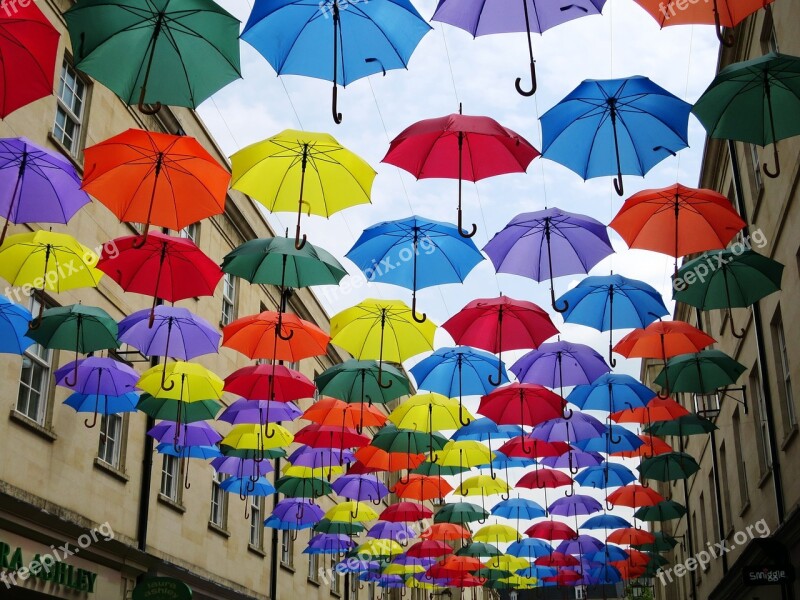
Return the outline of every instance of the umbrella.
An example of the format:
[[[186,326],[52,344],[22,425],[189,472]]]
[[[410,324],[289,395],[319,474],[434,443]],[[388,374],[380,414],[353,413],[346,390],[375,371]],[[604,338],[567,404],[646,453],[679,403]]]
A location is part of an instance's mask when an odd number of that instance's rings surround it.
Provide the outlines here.
[[[440,523],[447,522],[464,525],[473,521],[484,522],[490,513],[483,508],[474,504],[467,502],[455,502],[446,504],[440,509],[436,513],[434,517],[434,523]]]
[[[682,505],[672,500],[666,500],[654,505],[639,508],[634,514],[634,518],[646,521],[661,522],[669,520],[678,519],[682,517],[686,514],[686,508]]]
[[[324,398],[319,400],[303,413],[302,418],[324,425],[339,425],[356,430],[359,433],[363,433],[363,427],[381,427],[386,421],[386,416],[375,407],[366,406],[362,403],[358,403],[358,406],[346,403],[340,400]]]
[[[34,343],[32,339],[26,336],[32,316],[28,310],[4,297],[0,297],[0,353],[22,355],[28,347]]]
[[[0,246],[0,276],[13,286],[34,288],[58,293],[82,287],[96,287],[103,273],[96,268],[98,257],[92,250],[78,242],[70,235],[39,230],[31,233],[24,233],[8,236]],[[44,303],[40,303],[39,319],[44,309]]]
[[[556,304],[553,279],[560,276],[587,273],[598,263],[613,252],[605,225],[590,217],[553,208],[518,215],[490,240],[484,249],[498,272],[516,274],[540,282],[550,279],[551,304],[556,311],[563,312]],[[553,256],[557,259],[554,265]]]
[[[380,431],[376,436],[378,443],[390,447],[398,447],[397,451],[389,452],[373,445],[360,448],[356,451],[355,456],[359,464],[376,471],[397,471],[416,468],[425,460],[425,453],[408,452],[402,449],[402,435],[393,436],[390,431],[388,436],[380,437]]]
[[[633,528],[617,529],[610,533],[607,537],[608,542],[634,546],[639,546],[643,544],[653,543],[656,539],[653,533],[641,529]]]
[[[704,435],[715,431],[719,428],[709,419],[691,413],[684,416],[671,420],[654,423],[645,429],[651,436],[663,436],[670,435],[679,437],[697,435]],[[654,456],[668,452],[672,452],[671,448],[652,455]]]
[[[571,419],[559,418],[554,418],[541,422],[534,427],[530,434],[533,438],[548,442],[564,441],[568,443],[585,441],[601,436],[605,430],[603,423],[594,417],[586,413],[576,413]]]
[[[521,78],[517,78],[515,84],[518,93],[524,96],[531,96],[536,92],[537,83],[531,33],[542,33],[551,28],[580,17],[601,13],[606,0],[581,0],[566,6],[557,6],[547,1],[535,0],[523,0],[521,8],[518,4],[508,5],[503,3],[483,2],[460,3],[455,0],[440,0],[431,20],[447,23],[467,31],[474,37],[491,34],[526,32],[530,59],[530,67],[532,86],[531,90],[524,90],[521,85]]]
[[[591,517],[582,523],[581,527],[585,529],[615,529],[631,527],[631,524],[626,520],[616,515],[610,514],[604,514]]]
[[[342,497],[353,500],[362,501],[366,500],[371,501],[377,505],[386,496],[390,493],[388,488],[374,475],[350,475],[348,474],[338,478],[333,484],[332,488],[335,493]]]
[[[444,523],[440,523],[430,526],[420,533],[420,539],[426,539],[444,541],[466,540],[470,538],[471,534],[470,530],[458,524]]]
[[[39,146],[24,138],[0,138],[0,215],[5,216],[6,222],[0,235],[0,245],[4,241],[10,223],[67,223],[78,210],[91,201],[88,195],[80,189],[81,181],[71,162],[62,155]],[[4,60],[4,69],[15,68],[10,64],[5,48],[0,47]],[[8,34],[7,27],[0,17],[0,30]],[[7,106],[11,100],[5,93],[3,97]],[[9,42],[6,37],[0,35],[0,41]],[[17,92],[22,86],[16,85],[12,89]],[[34,5],[30,5],[34,11],[40,10]],[[18,9],[27,12],[27,7]]]
[[[296,541],[296,531],[303,529],[310,529],[314,527],[315,523],[322,519],[324,513],[322,509],[306,499],[298,499],[292,498],[282,500],[277,503],[272,513],[264,522],[264,526],[276,529],[293,531],[292,539]]]
[[[204,319],[184,308],[160,305],[155,308],[153,326],[149,322],[150,311],[146,309],[138,311],[123,319],[119,324],[119,341],[135,348],[146,356],[161,356],[184,360],[190,360],[199,356],[217,353],[221,336],[217,329]]]
[[[544,501],[546,506],[548,504],[547,497],[547,488],[554,489],[560,487],[570,485],[571,487],[573,481],[571,477],[560,471],[553,469],[539,469],[538,467],[533,471],[529,471],[521,478],[517,482],[515,487],[526,489],[539,489],[544,490]]]
[[[548,555],[552,553],[553,549],[551,545],[539,539],[533,538],[524,538],[510,544],[507,549],[507,554],[514,556],[525,558],[532,561],[539,557]]]
[[[555,552],[567,555],[580,556],[586,554],[591,554],[602,550],[606,546],[598,539],[589,535],[579,535],[571,540],[565,540],[556,547]]]
[[[144,223],[142,238],[146,238],[151,224],[178,231],[191,224],[224,211],[230,174],[195,138],[134,129],[130,129],[85,150],[86,169],[82,188],[109,208],[121,221]],[[143,239],[138,241],[136,248],[143,244]],[[111,0],[111,5],[122,0]]]
[[[447,330],[458,344],[474,346],[500,355],[497,377],[491,376],[487,379],[492,385],[499,386],[502,380],[502,351],[510,350],[538,348],[544,341],[558,333],[548,314],[534,303],[516,300],[502,295],[498,298],[484,299],[477,299],[469,303],[460,311],[443,324],[443,328]]]
[[[718,389],[734,384],[745,371],[745,367],[726,354],[718,350],[706,350],[696,353],[679,355],[669,359],[664,368],[655,379],[655,384],[664,387],[669,380],[672,392],[690,392],[702,394],[711,393]]]
[[[494,541],[496,544],[508,542],[515,542],[521,539],[519,532],[515,529],[507,525],[497,524],[490,524],[482,527],[473,534],[473,540],[480,542],[489,542]]]
[[[644,458],[672,451],[671,446],[655,435],[649,434],[642,434],[638,436],[643,443],[637,449],[627,451],[621,450],[611,453],[610,456],[616,456],[630,458]],[[657,424],[659,425],[664,424],[667,422]]]
[[[260,476],[273,472],[274,468],[270,462],[257,462],[253,459],[234,456],[223,456],[212,460],[211,465],[217,472],[237,477],[245,477],[251,475]]]
[[[586,385],[592,383],[610,370],[602,356],[589,346],[562,341],[542,344],[539,348],[524,355],[512,365],[511,370],[520,382],[538,384],[553,388],[559,387],[563,391],[564,386]]]
[[[458,191],[457,227],[460,237],[473,237],[477,231],[477,226],[473,224],[471,232],[463,230],[462,199],[462,184],[464,180],[472,182],[507,173],[524,173],[529,165],[540,153],[523,137],[488,117],[463,115],[459,106],[459,113],[420,121],[408,127],[395,138],[382,162],[392,164],[409,172],[418,179],[437,178],[458,179]]]
[[[342,534],[318,534],[312,538],[307,546],[303,551],[304,554],[340,554],[354,547],[356,543],[351,540],[349,536]]]
[[[139,408],[154,418],[170,420],[180,423],[187,423],[202,420],[213,419],[219,409],[218,400],[222,398],[223,381],[213,373],[200,365],[186,362],[175,362],[166,366],[166,372],[159,366],[153,367],[142,374],[137,387],[147,393],[140,399]]]
[[[775,171],[763,164],[764,172],[769,177],[774,178],[780,175],[780,165],[777,147],[777,141],[800,134],[800,127],[792,117],[800,107],[800,78],[800,59],[794,56],[771,52],[761,57],[729,65],[720,71],[704,93],[699,98],[692,110],[706,129],[709,137],[735,140],[763,146],[773,144]]]
[[[580,566],[580,560],[575,556],[554,550],[550,555],[544,556],[537,559],[533,562],[537,566],[542,566],[554,568],[557,567],[576,567]],[[562,573],[571,573],[571,571],[561,570]],[[566,541],[571,538],[562,538]],[[575,536],[571,539],[575,539],[578,536]]]
[[[364,435],[358,433],[354,430],[344,427],[321,425],[315,423],[304,427],[295,434],[295,440],[299,443],[307,445],[315,448],[333,448],[342,451],[346,448],[355,447],[362,447],[370,444],[370,438]]]
[[[563,522],[549,520],[547,521],[541,521],[528,528],[525,532],[529,537],[551,541],[558,540],[567,540],[577,537],[576,532]],[[538,564],[541,559],[537,559],[536,564]]]
[[[705,253],[699,257],[685,263],[673,277],[673,295],[675,300],[703,310],[720,309],[727,309],[732,334],[741,340],[745,331],[737,332],[733,324],[732,308],[749,306],[766,296],[780,290],[784,265],[751,250],[745,249],[741,251],[727,250]]]
[[[53,93],[53,79],[60,34],[34,2],[4,5],[3,13],[0,17],[0,53],[3,57],[2,70],[0,74],[0,96],[2,100],[0,107],[0,118],[5,119],[10,113],[38,99],[49,96]]]
[[[700,467],[693,457],[683,452],[671,452],[648,458],[643,459],[637,468],[643,478],[666,482],[675,481],[681,479],[687,479],[693,474],[699,471]]]
[[[528,434],[519,436],[510,439],[497,450],[507,457],[516,458],[538,458],[551,456],[552,457],[560,456],[566,453],[570,450],[570,446],[563,442],[555,442],[551,443],[542,441],[535,438]]]
[[[328,519],[323,518],[316,523],[313,529],[315,532],[324,533],[350,535],[357,535],[364,530],[364,526],[358,523],[333,522]]]
[[[150,2],[143,4],[137,0],[82,0],[81,4],[72,7],[64,13],[72,42],[75,67],[95,78],[113,91],[129,106],[138,101],[139,111],[152,115],[164,104],[195,108],[212,94],[240,76],[238,35],[240,22],[212,0],[190,0],[182,2]],[[145,109],[145,104],[155,104],[155,109]]]
[[[468,470],[473,467],[491,462],[495,457],[495,455],[488,446],[476,441],[466,440],[452,440],[447,442],[443,449],[432,454],[431,461],[441,467],[458,467],[458,473],[462,474],[464,470]],[[496,480],[496,476],[492,470],[492,478]],[[463,485],[463,474],[460,480]]]
[[[541,116],[543,156],[565,166],[585,179],[616,174],[613,184],[618,195],[624,195],[623,174],[643,176],[655,165],[688,145],[688,119],[691,106],[643,76],[636,76],[621,79],[601,80],[585,80],[559,103]]]
[[[590,384],[576,386],[567,398],[568,402],[576,405],[583,410],[595,410],[609,412],[621,411],[623,407],[630,409],[643,407],[654,398],[655,393],[630,375],[610,373],[600,377]]]
[[[377,383],[380,387],[387,388],[393,386],[393,380],[382,381],[383,360],[399,363],[420,353],[433,349],[433,337],[437,326],[429,321],[420,324],[414,319],[412,310],[401,301],[367,299],[354,306],[346,309],[331,317],[331,342],[349,352],[357,359],[378,359]]]
[[[277,492],[282,494],[288,498],[315,498],[332,493],[332,485],[323,479],[314,477],[307,478],[291,477],[284,476],[277,479],[275,485]]]
[[[598,465],[603,462],[603,458],[598,452],[585,452],[579,449],[571,448],[563,454],[556,456],[546,456],[540,459],[539,463],[543,466],[556,469],[568,468],[573,475],[577,473],[580,469]]]
[[[421,504],[410,502],[398,502],[384,509],[380,515],[380,520],[392,522],[405,522],[420,521],[430,518],[433,514],[432,510]]]
[[[519,520],[531,520],[546,516],[547,511],[537,503],[532,500],[521,498],[511,498],[502,501],[494,505],[491,510],[492,515],[517,521],[517,529],[519,529]]]
[[[174,446],[214,446],[222,440],[222,436],[207,423],[203,422],[189,424],[185,424],[164,421],[151,428],[146,434],[160,442],[172,440]]]
[[[417,291],[428,287],[451,283],[461,283],[484,257],[472,241],[461,236],[455,226],[447,223],[425,219],[415,215],[404,219],[379,223],[365,229],[346,256],[361,269],[369,281],[397,285],[412,290],[412,315],[417,322],[425,322],[426,315],[417,316]]]
[[[508,483],[499,478],[492,479],[489,475],[477,475],[469,478],[463,481],[454,492],[456,495],[465,496],[481,496],[481,506],[484,507],[484,501],[486,496],[499,495],[504,499],[508,499],[508,495],[510,491],[511,487]],[[486,541],[475,538],[478,541]]]
[[[348,449],[343,450],[331,448],[317,448],[301,445],[289,456],[288,460],[294,467],[311,467],[312,471],[320,469],[325,470],[327,469],[332,476],[334,469],[340,469],[343,465],[353,463],[356,459],[354,453]]]
[[[230,431],[220,442],[220,446],[223,450],[234,451],[240,451],[249,458],[253,458],[258,461],[266,458],[264,451],[286,447],[294,441],[294,436],[290,432],[280,425],[270,423],[266,425],[260,424],[247,424],[234,426]]]
[[[652,536],[652,540],[633,544],[638,550],[649,552],[670,552],[679,542],[673,537],[661,531],[656,531]]]
[[[415,537],[416,533],[411,527],[404,523],[379,521],[368,530],[367,537],[378,539],[388,539],[402,542]]]
[[[104,415],[125,413],[128,412],[136,412],[139,398],[138,394],[131,392],[116,396],[104,394],[99,395],[95,394],[85,394],[76,392],[70,395],[64,402],[65,406],[69,406],[79,413],[92,413],[96,416],[98,414]]]
[[[599,465],[587,468],[575,476],[575,481],[580,485],[586,487],[591,487],[597,489],[605,489],[611,487],[617,487],[624,486],[636,480],[636,476],[632,473],[628,467],[618,463],[605,462]]]
[[[317,326],[292,314],[284,314],[283,312],[265,311],[260,314],[241,318],[232,322],[223,328],[223,346],[233,349],[251,359],[283,360],[289,362],[298,362],[303,359],[326,354],[330,337]]]
[[[549,505],[548,510],[549,514],[554,515],[558,515],[567,517],[572,516],[587,515],[602,511],[603,507],[597,500],[587,495],[576,494],[569,497],[559,498]]]
[[[619,425],[613,424],[608,426],[602,434],[593,438],[576,442],[575,445],[585,451],[590,451],[603,452],[610,454],[621,451],[633,451],[643,445],[643,441],[638,436],[628,429]]]
[[[107,396],[121,396],[134,391],[140,377],[139,373],[126,364],[112,358],[94,356],[74,361],[78,365],[71,363],[64,365],[54,372],[54,378],[57,385],[66,387],[76,393],[84,395]],[[77,374],[76,381],[69,383],[68,379],[73,373]]]
[[[354,551],[356,555],[370,559],[379,558],[390,558],[403,553],[403,546],[397,541],[389,539],[371,539],[359,545]]]
[[[454,400],[435,393],[416,394],[395,408],[387,418],[400,429],[409,429],[431,433],[435,431],[458,429],[462,413],[466,415],[466,420],[470,421],[474,418],[469,412],[462,410],[461,405]],[[430,460],[434,461],[432,446]]]
[[[670,398],[664,399],[657,397],[649,401],[645,407],[629,409],[612,413],[609,418],[618,423],[623,423],[652,424],[653,422],[668,421],[690,414],[688,410]]]
[[[153,296],[148,326],[155,323],[155,310],[158,299],[173,303],[185,299],[203,296],[212,296],[222,275],[221,269],[189,239],[168,236],[158,232],[153,232],[145,237],[129,236],[114,240],[115,253],[110,253],[105,248],[97,269],[106,273],[121,286],[124,291]]]
[[[724,248],[745,225],[727,197],[713,190],[689,188],[678,183],[667,188],[643,190],[628,198],[609,226],[618,232],[630,248],[646,249],[666,254],[675,258],[675,271],[677,271],[677,257]]]
[[[315,386],[308,378],[296,371],[281,365],[266,365],[262,364],[243,368],[234,372],[225,379],[225,391],[253,400],[272,398],[277,401],[286,402],[313,397],[315,393]]]
[[[496,546],[483,542],[473,542],[459,548],[454,554],[457,556],[467,556],[479,558],[499,556],[501,552]]]
[[[436,540],[423,540],[412,545],[406,553],[406,556],[421,559],[434,559],[451,554],[453,550],[450,546],[442,541]]]
[[[641,281],[616,275],[608,276],[591,276],[584,279],[574,288],[559,298],[559,302],[565,301],[568,307],[564,314],[565,322],[585,325],[601,331],[609,331],[609,363],[612,367],[616,366],[616,360],[612,357],[613,329],[643,327],[669,314],[661,296],[653,287]]]
[[[491,419],[487,417],[482,417],[472,421],[458,429],[450,438],[454,441],[487,441],[491,446],[491,440],[509,439],[518,436],[523,435],[524,432],[520,425],[499,425]]]
[[[633,484],[621,487],[607,496],[607,504],[637,508],[644,506],[652,506],[665,500],[660,494],[653,489],[636,484]],[[616,541],[609,537],[609,541]]]
[[[342,146],[330,134],[285,130],[275,136],[248,146],[231,156],[233,172],[232,187],[251,196],[272,212],[297,212],[295,248],[302,251],[307,236],[300,237],[300,221],[303,212],[326,217],[351,206],[370,202],[371,187],[376,173],[365,161]],[[321,13],[315,4],[314,12]]]
[[[416,474],[410,474],[406,482],[399,482],[392,491],[398,498],[405,499],[412,499],[421,501],[441,499],[453,490],[452,486],[440,476],[427,476]]]
[[[278,75],[292,74],[333,81],[332,111],[334,120],[338,125],[343,119],[337,108],[338,85],[346,86],[359,79],[381,72],[385,75],[388,70],[407,68],[409,60],[419,42],[431,28],[408,0],[380,0],[373,4],[341,4],[337,2],[311,4],[295,0],[283,0],[271,2],[261,0],[255,3],[241,37],[267,59]]]

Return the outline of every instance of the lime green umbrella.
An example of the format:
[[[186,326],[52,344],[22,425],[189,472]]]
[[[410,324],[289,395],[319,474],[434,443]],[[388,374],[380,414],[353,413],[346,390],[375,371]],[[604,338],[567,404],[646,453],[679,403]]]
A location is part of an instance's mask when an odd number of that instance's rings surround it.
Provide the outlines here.
[[[700,467],[693,457],[686,453],[682,452],[670,452],[642,459],[641,463],[637,468],[643,478],[666,482],[687,479],[693,474],[699,471]]]
[[[666,380],[670,381],[670,388],[672,392],[683,392],[707,394],[727,386],[735,384],[746,368],[726,354],[718,350],[705,350],[700,352],[675,356],[667,361],[666,366],[655,379],[655,383],[663,388],[666,388]]]
[[[321,519],[313,528],[314,532],[322,533],[346,535],[357,535],[364,531],[365,527],[359,523],[353,522],[354,523],[335,521],[331,521],[328,519]]]
[[[800,134],[800,121],[797,117],[800,112],[800,58],[771,52],[761,57],[729,65],[721,70],[694,106],[692,110],[706,129],[710,137],[735,140],[763,146],[773,144],[775,167],[773,172],[765,163],[764,171],[767,176],[775,178],[781,173],[776,141]]]
[[[315,498],[332,493],[331,484],[323,479],[317,478],[304,478],[283,476],[278,479],[275,486],[277,491],[287,497],[294,498]]]
[[[138,102],[140,111],[150,114],[157,112],[161,103],[195,108],[211,95],[240,76],[239,21],[212,0],[81,0],[64,13],[71,40],[75,67],[95,78],[113,91],[130,106]],[[153,110],[144,108],[144,103],[156,105]]]
[[[684,506],[672,500],[665,500],[651,506],[644,506],[638,509],[634,514],[634,518],[644,521],[651,522],[662,522],[681,518],[686,514],[686,510]]]
[[[675,538],[661,531],[653,532],[655,538],[654,542],[632,546],[637,549],[646,552],[666,552],[672,550],[678,543]]]
[[[457,502],[444,505],[434,516],[434,523],[453,523],[463,525],[470,522],[484,522],[489,515],[488,511],[477,505],[469,502]]]
[[[731,333],[738,338],[742,337],[744,332],[737,332],[733,323],[732,308],[750,306],[764,297],[780,290],[784,265],[747,248],[740,251],[728,249],[708,252],[684,264],[673,277],[674,299],[702,310],[728,309]]]
[[[708,419],[694,414],[689,414],[670,421],[664,421],[655,423],[645,428],[645,433],[657,436],[676,436],[680,437],[687,436],[708,434],[718,429],[716,425]]]

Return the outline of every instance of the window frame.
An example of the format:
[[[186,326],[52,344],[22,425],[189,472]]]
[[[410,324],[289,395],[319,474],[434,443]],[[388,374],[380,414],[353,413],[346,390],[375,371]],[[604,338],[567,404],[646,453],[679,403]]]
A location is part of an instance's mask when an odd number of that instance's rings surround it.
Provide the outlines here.
[[[249,547],[259,551],[263,551],[264,545],[264,525],[263,521],[264,501],[263,497],[259,496],[249,496],[248,501],[250,504],[250,518],[248,543]]]
[[[319,555],[312,553],[308,553],[308,572],[307,577],[308,581],[316,585],[320,585],[319,570]],[[309,544],[314,534],[312,529],[309,533]]]
[[[223,530],[227,530],[228,512],[228,495],[221,487],[222,483],[228,476],[215,470],[212,474],[211,494],[209,516],[209,524]],[[219,513],[219,523],[215,519],[215,513]]]
[[[199,246],[200,234],[200,222],[196,222],[188,225],[179,231],[179,237],[186,239],[190,241]]]
[[[180,458],[167,454],[163,454],[161,470],[161,478],[159,488],[159,495],[168,501],[176,504],[180,504],[182,499],[181,491],[183,486],[181,484],[182,466],[182,462]],[[174,487],[173,493],[166,493],[170,490],[165,491],[165,481],[167,477],[173,478],[172,484]],[[172,473],[167,470],[167,463],[175,465],[175,472]]]
[[[18,378],[18,389],[13,411],[24,419],[44,428],[49,427],[52,414],[51,408],[54,386],[53,375],[58,356],[57,351],[45,348],[38,343],[34,343],[26,349],[22,356],[23,360]],[[39,308],[43,303],[45,310],[53,304],[33,293],[29,298],[28,309],[35,315],[39,312]],[[38,367],[42,369],[40,377],[41,387],[38,391],[33,389],[33,375],[34,371],[32,367]],[[30,411],[31,394],[35,392],[39,395],[36,416],[31,416]],[[29,381],[23,381],[23,375],[26,369],[25,360],[29,361],[31,374]],[[25,410],[21,409],[23,386],[26,390]],[[43,351],[44,356],[40,355],[39,350]]]
[[[779,310],[773,320],[772,326],[774,341],[775,365],[780,398],[782,402],[783,421],[788,433],[798,426],[797,411],[794,402],[794,396],[791,378],[791,363],[789,359],[784,324]]]
[[[119,414],[109,414],[107,415],[102,415],[99,424],[99,434],[97,458],[104,464],[121,472],[124,467],[124,453],[123,449],[125,444],[125,419],[123,415]],[[113,444],[111,462],[107,458],[107,451],[104,452],[104,440],[112,439]],[[118,422],[117,426],[116,437],[108,435],[107,427],[110,422]]]
[[[294,541],[292,531],[285,529],[280,530],[281,535],[280,542],[280,557],[279,557],[281,566],[291,569],[294,569]]]
[[[341,591],[342,586],[341,581],[341,575],[336,568],[338,562],[335,557],[337,555],[330,555],[330,567],[331,571],[330,586],[330,593],[337,597],[341,597]]]
[[[768,423],[766,417],[766,401],[762,382],[756,366],[754,366],[750,373],[749,380],[750,388],[752,393],[754,408],[754,423],[757,440],[758,453],[758,457],[761,479],[765,477],[767,473],[771,471],[773,458],[770,451]]]
[[[65,54],[62,59],[61,67],[58,72],[57,79],[58,86],[55,93],[56,101],[56,109],[51,130],[50,131],[52,137],[72,159],[80,162],[85,143],[85,127],[87,120],[88,107],[90,98],[91,81],[80,73],[69,56]],[[80,113],[76,114],[73,107],[68,106],[62,96],[62,92],[67,83],[65,79],[65,74],[73,77],[76,83],[82,84],[82,95],[77,94],[77,90],[70,88],[70,92],[81,101]],[[66,121],[71,122],[75,129],[71,143],[67,144],[64,139],[66,135],[66,130],[58,124],[58,117],[60,112],[64,113]],[[58,134],[57,129],[61,129],[62,135]]]
[[[225,272],[222,279],[223,283],[222,288],[222,304],[220,316],[220,326],[226,326],[236,320],[237,314],[238,285],[237,278],[233,275]],[[230,314],[227,313],[229,308]],[[229,289],[231,293],[228,294]]]

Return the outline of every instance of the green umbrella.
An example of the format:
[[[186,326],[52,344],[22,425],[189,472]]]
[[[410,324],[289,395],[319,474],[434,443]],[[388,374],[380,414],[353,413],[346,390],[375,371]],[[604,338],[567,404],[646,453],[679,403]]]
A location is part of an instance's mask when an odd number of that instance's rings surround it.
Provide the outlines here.
[[[648,567],[657,567],[664,566],[669,564],[669,560],[659,554],[652,552],[645,553],[650,557],[650,562],[648,563]]]
[[[737,251],[729,249],[709,252],[684,264],[673,277],[674,299],[702,310],[728,309],[731,333],[738,338],[742,337],[744,332],[737,333],[733,323],[731,309],[735,307],[748,307],[764,297],[780,290],[783,265],[752,250]]]
[[[665,421],[654,423],[644,429],[646,433],[657,436],[676,436],[680,437],[687,436],[708,434],[718,429],[716,425],[710,420],[695,414],[689,414],[670,421]]]
[[[671,452],[643,459],[637,469],[644,478],[665,482],[687,479],[693,474],[699,471],[700,467],[693,457],[686,453],[682,452]]]
[[[437,463],[431,462],[427,460],[411,471],[412,474],[418,474],[428,476],[447,476],[456,475],[465,472],[470,471],[472,467],[446,466],[441,466]]]
[[[638,509],[634,514],[634,518],[644,521],[651,522],[660,522],[678,519],[686,514],[686,510],[684,506],[672,500],[665,500],[651,506],[644,506]]]
[[[694,106],[692,110],[706,129],[710,137],[735,140],[763,146],[800,134],[800,120],[796,119],[800,111],[800,58],[772,52],[756,59],[732,64],[721,70]],[[773,178],[781,174],[777,146],[773,145],[776,166],[774,172],[764,165],[766,175]]]
[[[482,542],[472,542],[455,551],[455,556],[465,556],[479,558],[489,558],[499,556],[503,554],[497,547],[491,544]]]
[[[357,360],[351,359],[328,369],[316,377],[315,381],[320,393],[349,403],[365,402],[383,404],[401,397],[410,393],[410,383],[408,379],[398,368],[384,364],[382,368],[382,379],[387,387],[379,385],[378,376],[381,371],[377,362],[370,360]],[[386,380],[393,381],[391,385],[386,385]]]
[[[485,567],[474,572],[474,576],[486,579],[490,581],[494,581],[505,578],[510,577],[515,574],[513,572],[501,569],[493,569]]]
[[[149,394],[142,394],[136,408],[157,420],[164,420],[177,422],[179,418],[181,423],[190,423],[214,419],[223,406],[215,400],[201,400],[190,402],[165,398],[156,398]]]
[[[212,0],[81,0],[64,13],[71,40],[75,67],[95,78],[113,91],[130,106],[137,103],[142,112],[153,114],[160,109],[160,103],[194,108],[225,85],[240,77],[239,21]],[[156,105],[153,110],[143,108],[145,103]]]
[[[726,354],[718,350],[706,350],[696,353],[678,355],[668,360],[665,367],[654,380],[657,385],[664,387],[668,378],[672,392],[709,393],[713,392],[720,388],[735,384],[746,368]]]
[[[228,446],[222,445],[220,449],[222,453],[226,456],[258,461],[267,460],[286,457],[286,452],[284,448],[242,449],[233,448]]]
[[[635,545],[632,547],[645,552],[664,552],[672,550],[678,543],[675,538],[661,531],[653,532],[656,541],[647,544]]]
[[[481,507],[475,504],[467,502],[457,502],[455,503],[447,504],[439,510],[434,516],[434,523],[453,523],[463,525],[468,523],[477,521],[482,523],[487,519],[490,513]]]
[[[313,528],[314,532],[332,534],[357,535],[364,531],[365,527],[359,523],[355,522],[334,522],[327,519],[321,519]]]
[[[277,491],[287,497],[294,498],[315,498],[332,493],[331,484],[323,479],[317,478],[304,478],[283,476],[278,479],[275,486]]]
[[[71,306],[56,307],[45,310],[35,325],[31,326],[26,335],[42,346],[51,349],[72,350],[76,351],[75,372],[76,380],[71,383],[66,381],[66,385],[74,386],[77,380],[77,354],[88,353],[103,349],[118,348],[119,344],[117,340],[118,330],[117,322],[106,312],[100,308],[76,304]]]
[[[380,429],[373,438],[371,445],[391,453],[405,453],[409,455],[427,453],[431,454],[435,451],[444,449],[448,441],[445,437],[438,433],[430,431],[429,433],[406,429],[399,429],[390,423]],[[411,480],[400,478],[399,483],[406,484]]]

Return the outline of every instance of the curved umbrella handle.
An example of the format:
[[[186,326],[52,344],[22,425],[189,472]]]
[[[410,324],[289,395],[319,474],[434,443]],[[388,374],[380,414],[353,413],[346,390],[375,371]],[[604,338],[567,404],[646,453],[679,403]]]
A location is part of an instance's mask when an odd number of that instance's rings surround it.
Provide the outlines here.
[[[98,412],[95,410],[93,414],[93,418],[91,422],[87,417],[84,422],[85,427],[89,428],[89,429],[93,428],[97,425],[98,417]]]
[[[466,426],[473,422],[469,419],[465,420],[464,422],[463,415],[463,406],[462,401],[460,396],[459,398],[459,421],[462,426]]]
[[[624,188],[623,177],[620,171],[613,181],[614,187],[616,192],[620,197],[624,195]]]
[[[563,300],[564,304],[563,308],[559,307],[556,300],[554,289],[551,281],[551,290],[550,288],[551,296],[551,305],[554,310],[559,313],[564,313],[568,311],[570,306],[568,300]]]
[[[412,297],[412,305],[411,309],[412,313],[412,317],[414,321],[421,324],[427,322],[427,317],[426,313],[421,313],[421,317],[417,315],[416,305],[417,301],[415,293]]]
[[[285,336],[284,335],[279,329],[276,333],[278,338],[284,341],[289,341],[294,337],[295,331],[293,330],[289,331],[289,334]]]
[[[171,391],[175,386],[175,382],[171,381],[167,384],[166,375],[166,356],[165,361],[164,367],[162,371],[161,384],[161,389],[165,391]]]
[[[307,242],[307,234],[300,235],[300,228],[299,223],[296,229],[295,248],[298,250],[302,250],[305,246]]]
[[[579,473],[580,467],[574,465],[569,467],[569,472],[573,475],[575,475]]]
[[[738,334],[734,325],[733,316],[731,308],[728,308],[729,314],[730,332],[735,338],[739,339],[743,339],[745,335],[745,331],[744,327]]]
[[[146,85],[142,85],[141,89],[137,107],[140,112],[146,115],[156,115],[161,109],[163,105],[159,102],[155,103],[152,108],[144,107],[144,100],[146,93]]]
[[[379,368],[376,380],[379,386],[383,389],[388,389],[392,387],[394,381],[390,379],[386,382],[383,382],[382,377],[383,372],[382,369],[382,363],[379,363]]]
[[[71,382],[68,375],[64,380],[64,384],[68,387],[73,388],[76,386],[78,378],[78,370],[79,364],[76,356],[76,358],[73,373],[74,378]]]
[[[573,417],[574,413],[573,409],[566,407],[565,408],[563,413],[563,417],[565,420],[569,420]]]
[[[338,110],[338,86],[334,82],[332,97],[332,113],[333,119],[336,124],[341,124],[343,119],[342,114]]]
[[[462,211],[460,208],[458,211],[458,232],[461,237],[466,238],[472,238],[476,234],[477,230],[477,225],[473,223],[472,226],[471,231],[465,231],[463,228],[463,220]]]
[[[188,477],[189,473],[189,460],[188,458],[184,460],[185,465],[184,470],[184,487],[187,491],[191,488],[191,484]]]
[[[490,374],[487,379],[490,384],[494,386],[499,386],[502,381],[502,361],[503,360],[499,359],[497,369],[497,377],[495,381],[494,376]]]
[[[781,173],[781,169],[777,147],[776,143],[773,141],[773,150],[775,166],[775,171],[771,171],[769,166],[764,162],[763,167],[764,172],[768,177],[773,179],[778,177]]]
[[[530,447],[526,448],[525,443],[525,437],[523,434],[521,437],[520,435],[521,441],[521,449],[523,453],[527,455],[532,454],[533,449]]]
[[[408,470],[405,478],[402,477],[398,478],[398,482],[397,483],[402,485],[406,485],[410,483],[410,473]]]
[[[36,330],[40,328],[42,323],[42,319],[44,308],[44,302],[39,302],[39,311],[36,319],[29,322],[29,330]]]
[[[606,496],[605,503],[605,507],[607,511],[609,511],[614,510],[614,506],[615,507],[613,503],[609,503],[608,499]]]
[[[515,88],[519,94],[525,97],[530,97],[534,95],[537,90],[537,82],[535,62],[533,60],[530,64],[530,72],[532,83],[530,90],[525,90],[521,87],[522,79],[518,77],[515,82]]]
[[[298,536],[298,530],[296,529],[292,529],[291,532],[290,536],[293,542],[297,540]]]
[[[504,501],[509,500],[510,496],[510,491],[508,491],[500,495],[501,500]]]
[[[621,443],[623,437],[619,436],[615,436],[612,432],[612,430],[609,430],[609,441],[613,444],[617,444]]]
[[[721,24],[719,14],[717,3],[717,0],[714,0],[714,4],[713,8],[715,23],[715,32],[720,43],[724,46],[729,48],[733,46],[735,41],[733,35],[724,36],[724,28]]]
[[[132,249],[141,249],[144,245],[146,243],[150,226],[149,222],[145,224],[145,227],[141,235],[136,239],[132,245]]]
[[[567,497],[571,497],[575,494],[574,489],[571,485],[566,492],[565,490],[564,496]]]

